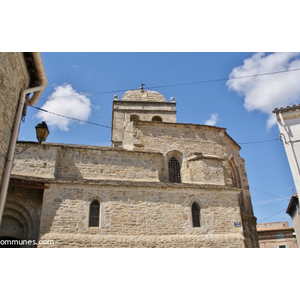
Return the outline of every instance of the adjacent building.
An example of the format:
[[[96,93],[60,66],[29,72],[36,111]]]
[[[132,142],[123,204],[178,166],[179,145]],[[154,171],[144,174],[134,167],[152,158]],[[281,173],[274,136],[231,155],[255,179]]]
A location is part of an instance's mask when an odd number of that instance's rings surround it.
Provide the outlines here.
[[[35,104],[43,91],[47,84],[42,58],[40,53],[30,52],[23,53],[13,52],[1,52],[0,55],[0,190],[0,225],[5,204],[15,147],[19,131],[21,120],[26,115],[26,106]]]
[[[300,105],[294,105],[292,106],[277,108],[272,112],[277,115],[276,116],[280,132],[280,136],[284,146],[290,167],[298,196],[300,192]],[[292,218],[298,243],[300,245],[300,215],[298,197],[296,194],[291,199],[288,207],[287,212]]]
[[[295,229],[295,233],[298,238],[300,235],[300,219],[299,215],[300,215],[299,203],[298,194],[294,194],[291,198],[287,208],[286,213],[289,214],[292,219],[293,224]],[[298,241],[298,244],[300,247],[299,243]]]
[[[269,223],[258,223],[257,226],[258,236],[260,248],[297,248],[298,246],[293,227],[289,227],[289,222],[271,222]]]

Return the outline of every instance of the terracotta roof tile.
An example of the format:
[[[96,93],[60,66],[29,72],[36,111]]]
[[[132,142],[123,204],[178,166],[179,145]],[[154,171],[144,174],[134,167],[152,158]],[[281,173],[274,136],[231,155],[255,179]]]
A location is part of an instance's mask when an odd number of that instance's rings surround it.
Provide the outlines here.
[[[261,232],[264,231],[281,231],[294,230],[294,228],[292,227],[281,227],[279,228],[257,228],[257,231]]]

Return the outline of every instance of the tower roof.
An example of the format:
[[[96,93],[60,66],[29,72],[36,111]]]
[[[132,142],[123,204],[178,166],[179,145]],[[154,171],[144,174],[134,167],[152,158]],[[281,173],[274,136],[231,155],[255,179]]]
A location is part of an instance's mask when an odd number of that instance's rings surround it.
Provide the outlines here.
[[[166,101],[165,97],[161,94],[155,91],[141,89],[139,90],[130,90],[124,93],[121,100],[126,101],[140,101],[159,102],[166,102]]]

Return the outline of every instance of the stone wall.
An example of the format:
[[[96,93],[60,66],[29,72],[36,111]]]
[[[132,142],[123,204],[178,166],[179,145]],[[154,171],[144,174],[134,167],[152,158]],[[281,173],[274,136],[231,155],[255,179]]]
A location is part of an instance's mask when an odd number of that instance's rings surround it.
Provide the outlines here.
[[[46,144],[40,144],[33,142],[17,142],[16,147],[13,165],[12,171],[12,175],[20,175],[32,177],[47,178],[55,178],[56,172],[58,153],[60,147],[51,146]]]
[[[137,116],[139,120],[146,121],[151,121],[153,117],[157,116],[161,117],[163,122],[169,122],[176,123],[176,103],[164,102],[150,102],[142,101],[144,102],[124,101],[113,101],[112,132],[112,139],[113,143],[121,143],[120,147],[122,144],[124,134],[124,130],[130,122],[130,117],[133,115]]]
[[[14,178],[28,178],[50,184],[50,188],[44,192],[40,239],[56,241],[54,245],[43,245],[58,247],[141,247],[256,247],[256,220],[252,214],[246,211],[242,194],[245,183],[242,177],[247,175],[241,172],[239,186],[233,186],[229,165],[229,157],[234,158],[239,169],[243,161],[238,155],[239,148],[221,129],[211,128],[211,133],[207,133],[200,127],[193,127],[200,130],[191,130],[191,126],[183,126],[180,134],[178,130],[169,130],[174,136],[169,138],[170,143],[169,147],[152,139],[156,136],[160,138],[159,134],[153,132],[145,137],[140,133],[139,138],[146,147],[129,150],[118,148],[75,145],[51,144],[46,143],[42,144],[23,142],[17,144],[18,153],[15,158],[12,174]],[[167,179],[167,160],[174,154],[182,164],[183,183],[169,183]],[[88,227],[89,205],[95,199],[100,202],[101,218],[99,228]],[[192,227],[191,206],[194,201],[201,207],[201,228]],[[156,146],[157,152],[144,142],[149,138]],[[164,128],[165,124],[156,124],[153,129]],[[191,143],[190,147],[184,146],[187,138]],[[180,146],[180,135],[183,136]],[[236,227],[235,222],[242,225]]]
[[[188,183],[207,184],[213,184],[227,186],[234,186],[242,190],[239,197],[247,247],[258,247],[258,240],[256,230],[256,219],[253,214],[251,199],[244,159],[239,155],[240,147],[226,132],[224,128],[209,126],[178,123],[156,123],[139,121],[128,125],[128,131],[125,131],[124,138],[124,148],[129,149],[138,149],[151,150],[155,149],[163,153],[165,158],[164,167],[167,170],[167,161],[171,156],[175,156],[181,164],[181,170],[182,182]],[[167,177],[162,179],[167,182]],[[235,180],[232,173],[235,173]]]
[[[43,178],[62,178],[70,180],[93,179],[101,179],[143,181],[168,182],[167,163],[168,158],[172,152],[170,152],[165,155],[152,149],[130,151],[119,148],[89,146],[54,144],[49,144],[45,143],[41,145],[31,142],[17,142],[17,151],[13,165],[12,174],[20,176],[29,176]],[[226,165],[227,161],[215,156],[193,155],[189,157],[183,156],[182,161],[182,183],[211,184],[225,186],[226,176],[230,178],[229,172],[226,172]],[[226,185],[231,186],[231,180],[230,182]]]
[[[29,78],[25,68],[25,64],[23,60],[22,54],[14,52],[13,53],[7,52],[0,52],[0,184],[1,186],[3,171],[5,166],[6,158],[12,132],[21,90],[28,86],[29,82]]]
[[[48,187],[44,192],[40,231],[40,240],[53,240],[55,244],[44,244],[39,247],[229,247],[259,247],[256,232],[256,219],[253,214],[244,160],[239,156],[240,147],[229,137],[224,128],[199,125],[144,121],[130,121],[127,111],[123,116],[126,120],[123,143],[123,147],[103,147],[80,145],[73,145],[20,142],[17,146],[12,175],[17,180],[30,180]],[[170,183],[168,176],[168,160],[174,156],[180,164],[181,183]],[[89,227],[89,208],[94,199],[100,202],[100,227]],[[200,208],[200,227],[193,227],[191,206],[195,201]]]
[[[130,123],[127,127],[128,131],[125,131],[124,138],[124,148],[131,150],[141,149],[149,151],[155,150],[164,154],[165,161],[164,168],[167,169],[167,160],[173,155],[181,164],[181,168],[182,182],[190,183],[209,184],[224,185],[233,186],[232,177],[230,172],[229,159],[232,158],[239,162],[239,166],[244,161],[240,160],[239,152],[240,148],[227,134],[225,129],[209,126],[175,123],[163,123],[143,122],[141,121],[137,123]],[[167,181],[166,177],[163,181]]]
[[[235,227],[233,222],[241,222],[237,191],[233,189],[215,189],[211,186],[204,186],[200,189],[192,185],[160,183],[138,183],[104,182],[72,183],[60,182],[52,183],[50,189],[45,190],[41,223],[41,239],[54,241],[53,247],[193,247],[244,247],[244,240],[242,227]],[[94,199],[100,201],[100,228],[88,227],[89,206]],[[192,225],[191,206],[193,202],[197,202],[201,208],[201,227],[195,229]]]
[[[69,180],[94,179],[128,180],[137,181],[160,181],[162,160],[162,155],[157,152],[136,151],[132,152],[117,148],[85,146],[76,145],[50,144],[45,143],[41,145],[35,143],[19,142],[17,145],[18,152],[15,156],[12,173],[13,175],[24,176],[29,176],[43,178],[53,178]]]

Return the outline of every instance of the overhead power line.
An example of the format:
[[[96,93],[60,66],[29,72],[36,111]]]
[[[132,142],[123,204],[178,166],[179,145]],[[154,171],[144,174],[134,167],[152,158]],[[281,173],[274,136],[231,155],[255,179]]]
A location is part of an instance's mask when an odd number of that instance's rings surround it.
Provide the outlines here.
[[[39,107],[33,106],[29,106],[29,107],[42,111],[46,113],[52,114],[60,117],[65,118],[83,123],[105,128],[112,129],[112,127],[110,126],[105,125],[88,121],[83,120],[72,117],[67,116],[53,112],[43,109]],[[265,143],[273,141],[279,140],[281,139],[277,138],[275,139],[260,141],[247,142],[237,143],[239,144],[252,144]],[[119,129],[114,129],[117,130]],[[119,130],[122,131],[124,130]]]
[[[295,68],[297,69],[292,69],[263,73],[240,76],[232,78],[229,77],[216,79],[212,79],[199,81],[182,83],[171,84],[152,86],[150,86],[149,89],[162,88],[172,87],[190,85],[200,84],[218,82],[222,81],[235,80],[261,76],[274,75],[284,73],[292,72],[296,71],[300,71],[300,68]],[[85,93],[82,95],[88,96],[100,94],[105,94],[123,92],[130,90],[131,89],[121,89],[117,90],[105,91],[95,92],[91,92]],[[72,95],[67,96],[55,97],[53,99],[59,98],[72,97]],[[48,97],[42,97],[39,99],[45,99]]]
[[[251,189],[265,194],[269,195],[273,197],[280,198],[284,200],[289,200],[291,199],[284,198],[280,196],[279,196],[269,193],[262,191],[253,187],[250,187]]]
[[[280,140],[280,138],[276,138],[274,139],[267,140],[261,141],[246,142],[239,143],[240,145],[245,144],[252,144],[265,143],[269,142],[276,141]]]
[[[284,209],[274,214],[263,219],[256,221],[259,222],[260,222],[270,218],[276,215],[281,213],[282,212],[286,210],[287,209]]]
[[[287,70],[277,71],[265,73],[256,74],[240,76],[232,78],[228,77],[227,78],[215,79],[199,81],[195,82],[183,83],[173,84],[165,85],[150,87],[151,88],[159,88],[168,87],[185,85],[189,85],[198,84],[215,82],[232,80],[248,78],[261,76],[272,75],[283,73],[285,73],[295,71],[300,71],[300,68],[296,68],[298,69],[293,69]]]
[[[34,106],[28,106],[44,112],[47,113],[55,115],[61,117],[76,121],[85,123],[96,126],[107,128],[111,129],[112,127],[96,123],[83,120],[78,119],[73,117],[70,117],[56,113],[48,111],[44,109]]]

